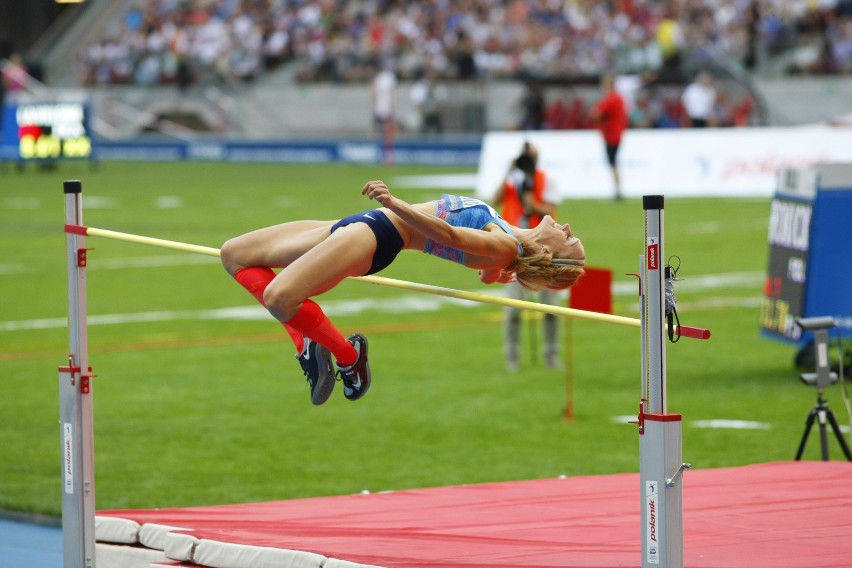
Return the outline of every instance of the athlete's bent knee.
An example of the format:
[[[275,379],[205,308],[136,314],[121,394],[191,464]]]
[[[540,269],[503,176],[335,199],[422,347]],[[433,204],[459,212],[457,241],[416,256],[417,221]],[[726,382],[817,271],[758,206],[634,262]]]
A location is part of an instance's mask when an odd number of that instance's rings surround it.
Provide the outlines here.
[[[264,304],[267,308],[275,317],[281,321],[287,321],[296,315],[304,300],[304,298],[295,294],[285,285],[269,285],[264,291],[263,296]]]
[[[220,250],[220,259],[227,272],[233,276],[239,269],[247,267],[239,262],[240,251],[240,247],[236,238],[234,239],[230,239],[223,244]]]

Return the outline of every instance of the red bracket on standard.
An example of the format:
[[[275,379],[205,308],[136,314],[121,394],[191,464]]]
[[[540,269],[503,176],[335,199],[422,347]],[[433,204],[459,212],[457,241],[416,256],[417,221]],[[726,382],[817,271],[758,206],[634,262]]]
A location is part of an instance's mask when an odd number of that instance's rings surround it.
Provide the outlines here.
[[[64,231],[67,233],[83,236],[87,236],[88,227],[80,225],[64,224]],[[95,250],[91,248],[88,249],[82,248],[77,250],[77,266],[82,268],[87,266],[87,250]]]
[[[64,226],[64,232],[83,236],[87,236],[88,227],[80,225],[66,224]]]
[[[634,276],[637,278],[638,288],[638,295],[641,296],[642,294],[642,284],[641,275],[638,273],[627,273],[624,275],[630,276]]]
[[[644,420],[645,414],[644,407],[645,409],[646,400],[641,398],[639,406],[639,411],[638,416],[636,421],[629,421],[628,423],[638,425],[638,430],[640,435],[644,435]]]
[[[90,393],[91,387],[91,379],[96,376],[92,372],[92,367],[88,366],[88,374],[80,374],[80,392],[84,394]],[[73,365],[73,357],[69,355],[69,364],[65,366],[59,366],[58,370],[61,372],[65,372],[71,374],[71,383],[73,386],[75,379],[75,375],[81,371],[81,367]]]

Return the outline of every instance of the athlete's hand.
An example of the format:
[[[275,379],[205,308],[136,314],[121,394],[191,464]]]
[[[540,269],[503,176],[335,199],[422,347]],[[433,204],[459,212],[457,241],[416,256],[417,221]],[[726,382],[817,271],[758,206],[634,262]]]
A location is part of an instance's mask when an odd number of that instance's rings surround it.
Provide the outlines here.
[[[497,281],[501,283],[513,283],[517,281],[516,276],[514,272],[502,270]]]
[[[394,198],[391,194],[389,189],[382,180],[374,180],[366,183],[362,190],[362,195],[366,195],[369,199],[373,199],[377,201],[384,207],[390,207]]]
[[[480,269],[478,272],[480,280],[485,284],[502,283],[509,283],[517,281],[513,272],[499,269]]]

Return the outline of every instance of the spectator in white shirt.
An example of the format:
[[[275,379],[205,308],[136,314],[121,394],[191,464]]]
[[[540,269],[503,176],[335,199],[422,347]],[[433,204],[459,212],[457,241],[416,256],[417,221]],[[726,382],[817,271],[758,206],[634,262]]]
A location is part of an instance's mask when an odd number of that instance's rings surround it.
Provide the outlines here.
[[[700,72],[694,81],[687,86],[682,94],[681,101],[689,121],[689,126],[697,128],[701,128],[706,127],[711,119],[716,100],[716,92],[713,84],[713,80],[709,73],[705,72]]]

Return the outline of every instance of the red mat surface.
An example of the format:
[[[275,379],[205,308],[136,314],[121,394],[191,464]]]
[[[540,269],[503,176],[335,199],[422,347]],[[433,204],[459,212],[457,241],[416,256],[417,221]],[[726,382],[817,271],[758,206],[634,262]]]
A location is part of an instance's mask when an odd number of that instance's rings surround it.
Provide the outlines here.
[[[97,515],[193,529],[192,536],[218,542],[306,551],[336,559],[391,568],[440,567],[634,567],[641,564],[639,474],[609,475],[444,487],[370,494],[178,509],[101,511]],[[845,462],[782,462],[731,468],[686,471],[684,478],[684,559],[687,567],[806,567],[852,567],[852,464]]]

